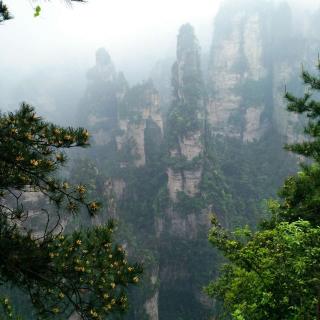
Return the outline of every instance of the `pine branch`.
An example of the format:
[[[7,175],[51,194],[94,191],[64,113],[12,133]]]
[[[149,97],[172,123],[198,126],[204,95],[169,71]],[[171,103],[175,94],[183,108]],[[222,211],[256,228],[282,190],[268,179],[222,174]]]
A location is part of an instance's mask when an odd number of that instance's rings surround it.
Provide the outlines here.
[[[10,13],[7,6],[2,2],[4,1],[0,1],[0,23],[2,22],[13,18]]]

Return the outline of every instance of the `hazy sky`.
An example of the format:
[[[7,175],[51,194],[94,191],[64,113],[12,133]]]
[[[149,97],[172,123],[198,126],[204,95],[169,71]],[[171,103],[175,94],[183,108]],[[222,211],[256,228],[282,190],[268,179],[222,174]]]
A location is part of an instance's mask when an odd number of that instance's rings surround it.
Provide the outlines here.
[[[113,58],[120,61],[129,55],[140,55],[153,56],[158,52],[159,58],[171,49],[175,41],[177,30],[182,23],[191,22],[199,33],[200,41],[204,47],[210,43],[208,28],[210,31],[213,18],[218,8],[220,0],[89,0],[84,4],[74,3],[71,9],[61,0],[42,1],[22,0],[6,0],[9,7],[14,15],[15,19],[0,26],[0,33],[1,43],[7,43],[6,48],[1,48],[1,64],[11,65],[23,70],[35,63],[39,64],[64,59],[68,60],[72,57],[76,63],[78,58],[82,62],[85,58],[92,57],[95,49],[102,46],[106,47],[110,52]],[[33,18],[33,10],[39,3],[43,9],[39,18]],[[203,30],[207,31],[205,36]]]
[[[93,51],[102,46],[106,47],[117,64],[126,64],[134,62],[136,58],[150,60],[173,54],[177,31],[180,25],[186,22],[193,24],[203,50],[207,50],[210,44],[212,31],[212,22],[222,0],[87,0],[86,4],[74,3],[70,9],[64,0],[5,0],[14,15],[15,19],[0,26],[1,51],[0,56],[0,70],[6,66],[22,72],[28,72],[33,69],[35,65],[51,64],[58,65],[72,60],[74,65],[90,65],[93,61]],[[320,0],[289,0],[289,3],[297,3],[306,6],[319,5]],[[40,4],[42,8],[41,16],[37,18],[33,17],[34,8]]]
[[[0,25],[0,38],[1,42],[0,59],[0,88],[1,108],[5,108],[6,101],[11,99],[10,103],[14,105],[19,101],[33,98],[18,95],[16,87],[26,86],[25,91],[39,99],[39,93],[28,89],[29,82],[44,94],[44,100],[49,98],[46,92],[54,85],[60,85],[68,79],[76,76],[85,83],[85,73],[94,63],[94,54],[96,49],[103,46],[108,50],[118,70],[124,70],[129,80],[144,79],[149,75],[150,70],[158,59],[174,56],[177,32],[182,23],[190,22],[194,27],[204,53],[208,50],[211,43],[214,16],[217,12],[222,0],[87,0],[85,4],[75,3],[70,7],[62,0],[4,0],[14,15],[14,19]],[[319,6],[320,0],[287,0],[292,4],[314,7]],[[33,17],[34,9],[38,4],[43,8],[38,18]],[[239,0],[228,0],[236,2]]]
[[[205,52],[209,47],[211,42],[213,20],[221,0],[88,0],[84,3],[75,3],[70,7],[62,0],[4,0],[15,18],[0,25],[1,48],[0,53],[0,101],[2,109],[14,108],[22,101],[29,101],[47,110],[54,110],[55,106],[53,90],[69,91],[75,86],[74,103],[77,103],[84,91],[86,70],[94,65],[96,48],[105,47],[109,52],[119,72],[124,70],[127,78],[130,82],[146,79],[157,60],[175,55],[176,38],[179,27],[184,23],[189,22],[194,25],[196,33]],[[37,4],[42,8],[40,16],[36,18],[32,15]]]

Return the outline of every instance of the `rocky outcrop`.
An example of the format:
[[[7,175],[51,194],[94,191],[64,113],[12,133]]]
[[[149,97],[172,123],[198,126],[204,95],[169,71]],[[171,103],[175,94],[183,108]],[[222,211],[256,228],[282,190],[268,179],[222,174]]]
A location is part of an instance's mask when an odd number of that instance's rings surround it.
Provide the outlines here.
[[[208,319],[212,304],[200,293],[207,280],[203,274],[212,272],[217,254],[208,246],[207,235],[210,227],[209,214],[211,210],[217,213],[223,224],[241,224],[256,218],[247,217],[259,211],[254,205],[262,192],[251,181],[251,176],[259,174],[257,186],[268,179],[270,168],[261,156],[261,168],[255,166],[254,153],[268,145],[266,133],[275,132],[271,144],[283,134],[289,141],[295,138],[297,119],[286,112],[283,97],[285,83],[292,85],[292,80],[299,73],[298,54],[285,61],[279,53],[286,43],[276,22],[279,17],[273,4],[250,0],[235,1],[229,0],[217,16],[208,72],[205,76],[207,83],[205,87],[200,66],[200,49],[192,27],[188,24],[181,27],[177,39],[176,59],[171,70],[172,86],[168,88],[168,83],[162,82],[161,67],[154,71],[153,77],[161,87],[161,93],[165,96],[164,103],[160,101],[159,94],[150,80],[129,88],[123,75],[116,71],[108,54],[102,49],[97,54],[96,65],[88,74],[88,89],[80,107],[94,139],[93,154],[100,161],[101,175],[105,174],[100,185],[108,211],[112,216],[123,222],[123,234],[130,239],[126,242],[134,255],[141,257],[146,266],[146,274],[141,295],[137,295],[131,319]],[[244,175],[231,158],[239,155],[239,167],[245,169]],[[274,24],[279,31],[273,40],[270,36]],[[194,309],[205,312],[195,316]],[[167,117],[164,125],[162,117],[165,111]],[[291,24],[289,15],[284,24]],[[164,76],[168,78],[168,66]],[[248,207],[249,213],[242,213]]]
[[[195,196],[199,190],[199,184],[201,180],[201,175],[202,171],[201,168],[194,170],[175,171],[170,168],[167,169],[168,181],[168,189],[171,200],[175,202],[178,200],[177,196],[179,192],[183,192],[187,195],[191,197]]]
[[[302,133],[301,117],[296,114],[288,113],[286,107],[286,103],[284,98],[285,90],[285,84],[289,83],[299,74],[300,70],[300,65],[296,63],[295,65],[286,63],[287,62],[276,63],[275,67],[273,86],[273,98],[275,106],[273,114],[273,121],[276,125],[279,132],[290,143],[301,139]]]
[[[199,184],[201,180],[202,169],[200,167],[199,169],[189,170],[185,170],[184,173],[185,184],[184,185],[184,190],[187,195],[191,197],[195,196],[199,190]]]
[[[157,320],[159,319],[158,308],[158,303],[159,293],[157,290],[154,295],[154,296],[147,300],[144,306],[146,311],[147,317],[148,315],[148,320]]]
[[[243,53],[245,57],[248,62],[247,70],[245,72],[245,76],[255,81],[257,81],[262,78],[266,77],[266,69],[263,63],[264,47],[263,40],[262,27],[261,14],[257,13],[248,17],[244,25],[243,36]]]
[[[207,105],[207,112],[208,116],[207,117],[208,121],[216,133],[238,138],[240,137],[240,131],[228,124],[232,114],[236,112],[239,108],[241,100],[241,97],[232,94],[227,92],[223,98],[210,99]]]
[[[96,54],[96,65],[87,73],[88,83],[86,93],[80,104],[79,113],[81,118],[80,122],[85,123],[93,138],[92,141],[95,146],[104,148],[109,150],[111,145],[116,144],[116,153],[121,154],[119,163],[122,168],[132,165],[139,167],[144,166],[146,162],[145,141],[145,133],[148,121],[152,121],[159,129],[162,138],[163,132],[163,123],[160,108],[160,100],[159,95],[150,81],[135,86],[130,89],[122,73],[117,73],[109,55],[105,49],[99,49]],[[114,157],[120,157],[115,154]]]
[[[290,141],[292,137],[292,133],[289,127],[288,119],[287,114],[286,107],[284,103],[284,97],[285,89],[284,84],[288,83],[293,76],[294,76],[294,72],[292,66],[287,63],[282,63],[275,66],[276,69],[274,74],[273,91],[273,98],[278,108],[275,109],[273,115],[273,119],[277,127],[281,134],[289,136]]]
[[[159,281],[159,266],[157,266],[152,270],[150,278],[150,284],[154,287],[156,288],[152,296],[148,298],[144,305],[145,311],[148,317],[148,320],[159,320],[159,309],[158,311],[159,305],[159,289],[157,288],[157,284]]]
[[[200,130],[195,132],[191,134],[184,137],[183,137],[181,141],[179,141],[179,147],[181,151],[181,155],[187,159],[189,161],[190,161],[197,157],[201,156],[202,151],[203,153],[203,148],[201,138],[201,134]]]
[[[122,134],[116,137],[117,147],[117,151],[122,152],[129,142],[131,144],[130,149],[130,153],[133,158],[134,165],[138,167],[145,165],[145,160],[144,139],[145,123],[131,123],[128,121],[122,121],[121,126]],[[124,161],[123,166],[124,167],[127,165]]]
[[[263,30],[265,21],[263,14],[258,6],[253,5],[252,11],[247,12],[245,7],[241,10],[236,10],[230,1],[222,9],[216,20],[215,31],[211,52],[211,57],[209,77],[209,88],[210,93],[207,108],[208,121],[215,133],[240,138],[248,142],[258,139],[262,136],[264,129],[264,125],[260,120],[260,116],[265,106],[259,101],[262,97],[256,97],[255,86],[262,85],[268,78],[268,72],[264,56],[266,48],[265,47]]]
[[[177,201],[177,196],[178,192],[182,192],[184,190],[184,186],[183,179],[181,172],[175,172],[173,169],[169,168],[167,169],[168,181],[168,189],[170,197],[170,199],[174,201],[174,202]]]
[[[170,81],[171,77],[171,69],[174,62],[174,58],[165,58],[167,59],[160,60],[155,64],[154,68],[150,71],[150,76],[161,97],[161,110],[163,114],[166,114],[171,104],[171,97],[172,89]]]
[[[260,140],[268,130],[275,130],[289,142],[300,138],[298,132],[301,128],[301,122],[298,117],[287,112],[284,92],[286,84],[288,90],[298,92],[301,86],[296,80],[301,72],[300,64],[305,63],[310,66],[306,61],[313,61],[317,53],[315,49],[319,41],[314,38],[310,39],[313,27],[311,18],[298,30],[295,26],[301,24],[301,12],[293,14],[289,4],[285,2],[279,4],[270,2],[268,3],[249,0],[236,1],[225,1],[215,20],[215,26],[209,62],[208,84],[209,98],[207,105],[207,120],[214,133],[229,137],[233,137],[249,143],[255,140]]]
[[[209,228],[210,224],[210,220],[209,218],[208,211],[204,210],[201,212],[187,214],[183,216],[174,211],[171,207],[167,213],[169,218],[167,221],[167,226],[166,226],[172,235],[181,239],[196,240],[199,235],[204,229]]]
[[[96,82],[100,81],[106,83],[113,82],[115,81],[117,76],[116,71],[109,54],[104,48],[101,48],[96,51],[96,64],[93,68],[89,70],[87,74],[87,78],[89,82],[89,85],[96,85]]]
[[[92,137],[92,144],[91,151],[100,170],[99,185],[105,208],[108,215],[98,215],[91,221],[95,225],[104,224],[108,218],[116,218],[119,222],[124,221],[128,226],[128,230],[138,229],[137,233],[132,237],[133,246],[140,247],[143,241],[143,249],[147,252],[146,257],[148,268],[145,274],[151,274],[144,281],[144,286],[149,288],[148,292],[143,292],[139,298],[138,308],[132,311],[138,319],[145,317],[151,320],[159,320],[158,312],[159,286],[158,272],[159,268],[157,261],[150,259],[157,254],[153,246],[153,242],[145,243],[145,238],[148,233],[152,234],[154,217],[149,218],[151,223],[146,224],[142,223],[142,228],[133,223],[140,219],[134,218],[134,222],[131,221],[139,202],[148,201],[150,204],[150,199],[143,199],[148,196],[139,194],[139,188],[144,188],[142,184],[132,187],[140,179],[145,179],[145,184],[148,184],[148,178],[153,179],[153,177],[143,176],[145,171],[150,167],[150,161],[157,160],[163,138],[164,130],[161,112],[159,95],[152,82],[147,81],[129,88],[122,73],[117,73],[110,57],[104,49],[99,49],[96,56],[96,64],[88,73],[88,86],[84,97],[81,102],[79,112],[82,118],[82,122],[89,130]],[[129,242],[131,231],[127,231],[125,243]],[[134,255],[133,249],[128,255]]]
[[[216,40],[214,36],[211,54],[212,59],[210,65],[209,84],[211,87],[211,95],[207,106],[208,120],[214,130],[218,133],[226,134],[239,137],[240,133],[229,124],[229,120],[232,114],[240,108],[241,96],[235,92],[236,86],[241,82],[241,75],[239,71],[234,68],[239,58],[240,54],[242,38],[241,27],[243,18],[243,13],[237,13],[230,22],[232,30],[228,34],[226,38],[221,38]],[[219,33],[218,29],[215,33]]]
[[[80,103],[79,110],[79,123],[86,126],[90,131],[92,135],[92,141],[95,145],[102,146],[107,146],[112,140],[113,131],[117,129],[118,125],[118,111],[122,96],[128,91],[128,86],[122,74],[117,72],[108,52],[105,49],[101,48],[96,51],[96,63],[94,67],[87,72],[87,88],[85,94]]]
[[[117,199],[121,199],[121,198],[123,195],[125,190],[126,184],[124,180],[125,179],[118,178],[120,179],[116,179],[116,178],[112,180],[112,188],[116,195]]]
[[[251,107],[246,110],[245,117],[245,126],[243,134],[243,141],[246,142],[252,142],[255,140],[259,140],[262,136],[265,130],[262,126],[261,122],[261,116],[263,111],[263,107],[261,106],[259,107]]]
[[[191,25],[187,24],[181,27],[179,33],[177,43],[177,59],[173,66],[172,71],[173,98],[171,107],[169,111],[168,128],[169,139],[172,143],[168,151],[171,159],[177,166],[169,166],[167,170],[168,180],[168,189],[171,200],[176,201],[178,192],[183,192],[189,196],[193,196],[198,192],[198,188],[201,178],[201,157],[203,150],[203,143],[201,139],[203,132],[204,104],[202,76],[200,66],[200,51],[198,43]],[[177,128],[176,119],[181,122],[181,126]],[[185,165],[180,165],[183,161]]]
[[[158,92],[157,92],[154,87],[151,81],[132,87],[123,98],[121,105],[121,108],[119,116],[119,126],[121,133],[116,136],[117,148],[120,153],[130,143],[130,152],[133,158],[134,166],[139,167],[146,165],[145,137],[147,126],[149,121],[153,122],[159,129],[161,137],[162,139],[163,131],[163,123],[160,111],[160,100]]]
[[[168,167],[167,171],[168,179],[168,188],[170,197],[174,202],[177,201],[177,195],[179,192],[183,192],[189,196],[194,196],[198,191],[198,187],[201,180],[201,175],[202,171],[200,163],[203,154],[203,145],[201,139],[201,131],[196,131],[191,134],[180,139],[179,140],[177,148],[169,150],[171,158],[178,162],[181,161],[185,161],[190,164],[192,161],[197,160],[195,164],[193,169],[189,169],[179,170]]]

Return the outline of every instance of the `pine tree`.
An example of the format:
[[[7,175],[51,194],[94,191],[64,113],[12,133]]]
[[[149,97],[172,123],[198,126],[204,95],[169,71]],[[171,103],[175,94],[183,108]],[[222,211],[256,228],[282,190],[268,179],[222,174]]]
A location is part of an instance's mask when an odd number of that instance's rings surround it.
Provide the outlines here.
[[[8,20],[12,18],[9,12],[8,7],[2,2],[4,1],[0,1],[0,23],[6,20]]]
[[[320,101],[316,100],[312,97],[320,91],[320,77],[310,74],[308,71],[302,70],[302,78],[305,85],[305,93],[303,97],[296,97],[287,91],[285,96],[288,102],[288,111],[304,115],[308,121],[304,129],[304,133],[309,137],[306,141],[296,143],[284,146],[286,149],[299,155],[308,160],[307,163],[301,163],[301,170],[298,174],[287,179],[280,191],[280,195],[283,200],[280,204],[278,212],[274,212],[274,219],[289,221],[295,221],[299,219],[308,220],[315,226],[320,226],[320,156]],[[320,72],[320,61],[317,68]]]
[[[13,18],[13,17],[6,4],[1,0],[0,1],[0,23]],[[41,7],[39,5],[35,7],[34,11],[34,15],[35,17],[39,16],[41,11]],[[72,2],[84,2],[84,0],[65,0],[65,2],[69,4]]]
[[[12,113],[0,114],[0,283],[14,285],[29,294],[32,303],[41,319],[48,318],[66,319],[75,311],[84,319],[102,319],[108,315],[125,311],[128,305],[126,292],[128,284],[137,284],[142,271],[140,265],[128,263],[123,246],[113,244],[114,221],[110,221],[107,225],[69,233],[65,233],[61,225],[62,218],[69,214],[74,215],[84,208],[90,216],[96,215],[100,208],[100,202],[88,200],[85,184],[71,185],[65,180],[58,177],[57,172],[67,161],[65,149],[88,146],[89,132],[82,128],[65,128],[46,122],[36,114],[33,108],[24,102],[18,112]],[[49,205],[37,210],[36,215],[44,217],[46,222],[40,233],[28,228],[28,222],[32,218],[24,200],[26,195],[36,193],[42,199],[49,201]],[[10,319],[11,309],[6,299],[1,302],[5,311]]]

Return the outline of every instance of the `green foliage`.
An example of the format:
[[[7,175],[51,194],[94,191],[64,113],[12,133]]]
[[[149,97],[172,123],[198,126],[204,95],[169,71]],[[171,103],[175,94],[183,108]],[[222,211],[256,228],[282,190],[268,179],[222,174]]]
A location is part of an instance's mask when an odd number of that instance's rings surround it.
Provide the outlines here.
[[[126,288],[130,284],[136,284],[142,271],[138,264],[129,265],[122,246],[114,245],[112,235],[114,227],[112,220],[105,226],[63,234],[62,217],[67,220],[67,213],[77,214],[83,207],[90,216],[96,215],[101,205],[96,201],[89,201],[87,187],[83,184],[72,185],[57,177],[57,170],[67,161],[63,149],[88,146],[89,133],[84,129],[63,128],[47,122],[37,116],[33,108],[24,103],[17,112],[0,115],[0,223],[0,279],[2,284],[8,284],[26,291],[40,318],[66,318],[75,311],[84,319],[101,319],[107,315],[122,312],[127,308]],[[43,216],[47,222],[35,230],[29,229],[28,224],[32,218],[24,199],[33,193],[41,196],[37,204],[38,208],[33,211],[33,216]],[[40,199],[50,200],[50,205]],[[41,208],[41,203],[45,203],[46,207]]]
[[[151,96],[157,93],[151,81],[148,81],[141,84],[136,85],[128,90],[125,96],[119,105],[118,110],[119,115],[120,119],[128,120],[132,123],[137,124],[141,124],[142,118],[142,110],[149,108],[153,101],[148,101],[147,97]]]
[[[248,224],[252,227],[256,228],[257,223],[263,216],[267,214],[266,209],[265,200],[276,196],[276,190],[280,187],[282,182],[288,175],[296,170],[296,160],[288,155],[283,149],[280,144],[281,138],[275,131],[269,130],[263,139],[250,143],[239,143],[239,139],[220,137],[208,134],[206,138],[206,158],[204,163],[202,180],[200,186],[201,194],[205,203],[204,208],[213,205],[213,211],[221,218],[224,225],[232,229],[237,226]],[[277,175],[273,174],[276,167]]]
[[[201,125],[202,123],[199,117],[200,110],[197,104],[182,104],[179,102],[169,110],[167,121],[168,123],[168,128],[170,131],[169,146],[176,146],[178,142],[178,138],[181,137],[181,138],[185,136],[191,132],[194,132],[201,129]]]
[[[0,297],[0,316],[3,317],[5,316],[7,320],[8,319],[17,320],[21,320],[22,318],[16,314],[11,303],[8,298],[4,297]],[[2,311],[1,309],[2,307]]]
[[[34,17],[36,17],[40,16],[41,8],[39,5],[37,6],[36,7],[34,11]]]
[[[161,145],[161,135],[159,128],[151,132],[155,127],[146,123],[144,134],[144,149],[146,156],[146,165],[137,168],[135,164],[134,150],[136,146],[129,141],[120,152],[112,139],[108,144],[94,147],[90,151],[97,173],[75,169],[74,172],[96,182],[96,190],[102,195],[106,195],[106,181],[120,181],[124,189],[115,196],[116,214],[125,222],[120,227],[121,237],[126,239],[130,248],[130,254],[143,257],[146,274],[141,290],[131,292],[135,307],[128,319],[146,319],[143,303],[155,295],[155,290],[159,290],[159,317],[167,319],[203,319],[208,318],[210,306],[204,305],[196,293],[215,275],[220,259],[210,247],[205,236],[207,227],[204,209],[210,207],[223,219],[222,224],[232,227],[249,223],[252,227],[262,215],[262,200],[275,195],[275,188],[279,187],[290,166],[294,166],[295,160],[289,158],[279,146],[281,138],[272,130],[268,131],[265,137],[260,141],[244,144],[236,140],[204,133],[203,85],[197,63],[197,49],[192,28],[186,27],[180,46],[178,59],[180,63],[173,66],[173,100],[165,128],[165,149]],[[173,203],[168,193],[166,171],[169,167],[177,171],[201,169],[202,173],[199,192],[193,198],[182,192],[178,194],[177,202]],[[129,121],[132,125],[141,124],[141,116],[147,98],[142,84],[124,92],[125,95],[116,106],[122,120]],[[173,149],[179,153],[179,143],[183,143],[183,139],[197,134],[200,129],[204,152],[191,161],[180,155],[169,157],[166,152]],[[113,93],[106,93],[106,85],[102,82],[100,93],[89,86],[88,100],[81,112],[87,110],[89,103],[95,107],[94,114],[104,118],[112,106],[104,97]],[[95,133],[103,129],[106,137],[121,136],[120,129],[108,130],[106,121],[94,124]],[[255,82],[243,87],[242,95],[254,96],[251,90],[260,90],[264,83]],[[152,277],[161,279],[160,284],[151,282]],[[113,118],[114,128],[118,123],[118,118]],[[180,78],[175,75],[182,70]],[[277,167],[277,175],[272,174]],[[80,167],[87,166],[81,162]]]
[[[279,193],[282,199],[277,209],[273,211],[274,219],[279,220],[294,221],[300,219],[305,219],[309,221],[314,225],[320,225],[320,218],[318,214],[320,207],[320,168],[319,163],[315,163],[309,166],[302,164],[301,170],[298,174],[287,179],[284,184]]]
[[[258,231],[254,233],[248,229],[242,230],[242,240],[240,241],[235,234],[231,234],[219,225],[216,218],[211,219],[213,226],[210,232],[209,239],[211,243],[223,252],[229,263],[224,266],[218,279],[207,287],[207,293],[211,296],[222,300],[225,310],[224,318],[231,314],[233,319],[319,319],[320,295],[319,297],[320,283],[319,263],[320,259],[319,227],[320,171],[319,153],[320,137],[320,105],[318,101],[311,99],[312,91],[320,90],[320,78],[311,75],[305,71],[301,74],[308,91],[302,98],[298,98],[287,92],[286,97],[288,101],[288,111],[307,115],[310,120],[305,128],[305,132],[310,138],[306,141],[285,146],[289,150],[312,159],[315,163],[301,164],[301,170],[298,174],[287,179],[280,191],[281,201],[270,201],[270,208],[272,219],[263,223]]]
[[[167,120],[169,146],[175,146],[179,137],[181,138],[197,130],[201,129],[202,125],[201,117],[203,116],[203,97],[204,97],[202,77],[200,66],[200,59],[198,42],[194,34],[194,31],[191,25],[188,24],[181,26],[178,37],[177,60],[172,68],[172,73],[173,101],[168,113]]]
[[[208,243],[205,232],[205,228],[197,230],[197,237],[192,238],[192,234],[187,234],[187,238],[171,234],[166,229],[160,245],[160,265],[165,266],[166,277],[162,277],[160,284],[159,301],[159,307],[160,318],[171,320],[182,319],[188,320],[197,319],[208,319],[211,314],[210,305],[203,305],[199,300],[199,296],[194,294],[194,292],[200,293],[201,289],[208,280],[215,275],[216,270],[212,269],[212,261],[217,262],[218,258],[216,252],[212,251]]]
[[[285,146],[288,150],[304,156],[309,157],[313,159],[318,162],[320,161],[320,144],[319,140],[320,130],[320,125],[319,121],[320,113],[320,102],[312,99],[312,92],[316,90],[320,91],[320,78],[312,75],[306,71],[303,70],[302,77],[306,86],[306,92],[303,97],[296,97],[289,93],[286,93],[286,97],[288,101],[288,111],[301,114],[305,114],[309,121],[309,122],[303,131],[311,138],[309,140],[301,143],[298,143]],[[320,71],[320,62],[318,67]]]
[[[192,213],[198,213],[204,208],[204,204],[203,200],[199,197],[194,197],[196,196],[191,197],[186,194],[183,192],[178,192],[177,195],[177,202],[174,206],[175,211],[181,214],[186,215]]]
[[[0,116],[0,131],[1,139],[0,150],[1,154],[0,165],[0,174],[1,180],[0,191],[2,197],[7,196],[15,197],[10,188],[14,188],[17,191],[36,191],[41,192],[47,196],[57,207],[66,209],[71,212],[76,211],[78,204],[76,203],[81,203],[87,207],[91,215],[94,215],[100,205],[96,202],[86,203],[86,190],[84,186],[69,186],[68,182],[56,178],[54,174],[66,161],[66,155],[59,149],[88,146],[88,141],[89,135],[88,131],[82,128],[75,129],[71,128],[64,128],[45,122],[39,117],[35,113],[33,108],[23,102],[19,111],[15,113]],[[8,211],[12,217],[21,219],[22,209],[18,202],[15,209],[8,208],[4,205],[1,206],[2,210]]]
[[[206,290],[209,295],[223,300],[226,310],[231,313],[234,319],[250,319],[254,320],[271,319],[298,319],[315,319],[316,315],[317,297],[317,288],[319,284],[320,232],[319,227],[313,228],[309,222],[300,220],[292,223],[284,222],[278,224],[274,229],[264,230],[253,234],[246,229],[246,243],[241,242],[234,234],[230,235],[213,219],[213,226],[210,232],[209,239],[212,244],[222,250],[231,263],[225,265],[218,280],[210,284]]]
[[[12,19],[13,17],[10,13],[8,8],[4,3],[3,1],[0,1],[0,23],[7,20]],[[34,17],[38,17],[40,15],[41,11],[41,7],[38,5],[37,5],[34,10]],[[75,2],[83,2],[86,0],[66,0],[66,2],[74,1]]]
[[[167,165],[175,171],[186,170],[195,170],[197,169],[202,165],[203,155],[201,154],[191,159],[193,160],[188,160],[185,156],[181,155],[182,156],[168,157],[167,157],[166,161]]]
[[[0,1],[0,23],[6,20],[12,19],[12,17],[9,11],[7,6],[2,2],[4,1]]]

